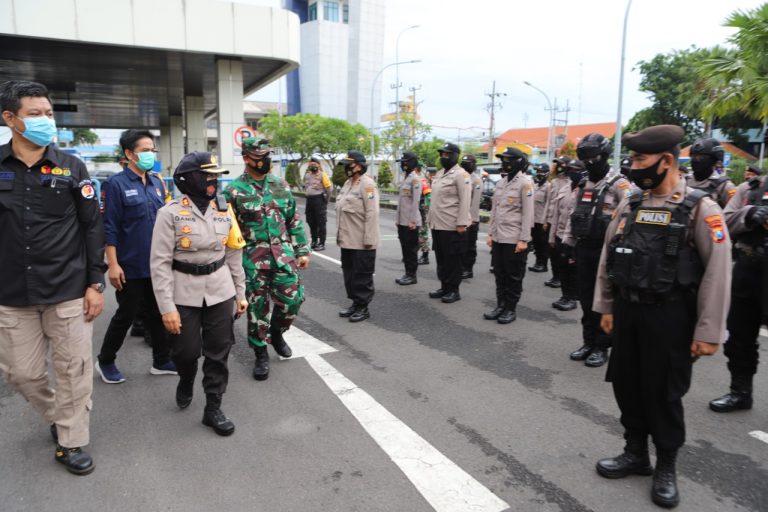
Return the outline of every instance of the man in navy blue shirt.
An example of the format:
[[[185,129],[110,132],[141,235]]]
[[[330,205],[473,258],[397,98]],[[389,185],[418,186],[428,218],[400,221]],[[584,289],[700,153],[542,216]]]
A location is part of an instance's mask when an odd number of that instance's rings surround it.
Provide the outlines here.
[[[156,150],[152,134],[148,131],[136,130],[127,130],[121,134],[120,142],[127,164],[122,172],[108,179],[104,185],[104,224],[109,282],[115,287],[118,308],[109,325],[96,364],[96,369],[105,383],[116,384],[124,382],[125,378],[115,364],[116,356],[139,308],[143,306],[145,317],[145,328],[149,330],[152,338],[153,362],[149,372],[155,375],[177,375],[176,368],[170,358],[170,346],[155,299],[150,274],[150,246],[157,212],[164,204],[164,187],[160,178],[149,172],[154,166]]]

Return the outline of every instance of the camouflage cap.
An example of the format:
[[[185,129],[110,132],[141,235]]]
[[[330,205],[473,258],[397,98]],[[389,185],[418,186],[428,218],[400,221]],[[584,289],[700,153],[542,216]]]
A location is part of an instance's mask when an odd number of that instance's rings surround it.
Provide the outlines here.
[[[272,151],[268,139],[258,139],[255,137],[249,137],[242,140],[242,152],[250,155],[262,157],[268,155]]]

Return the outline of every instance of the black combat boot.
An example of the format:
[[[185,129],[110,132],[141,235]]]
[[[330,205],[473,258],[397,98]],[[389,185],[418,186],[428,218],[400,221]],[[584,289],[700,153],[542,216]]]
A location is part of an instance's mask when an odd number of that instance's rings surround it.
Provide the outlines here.
[[[489,312],[483,313],[483,317],[487,320],[497,320],[502,313],[505,309],[503,302],[498,302],[496,308]]]
[[[676,479],[676,462],[677,450],[661,450],[657,448],[657,462],[655,470],[653,474],[653,480],[651,496],[653,502],[657,505],[664,508],[675,508],[679,503],[680,499]]]
[[[612,479],[623,478],[631,474],[647,476],[653,474],[653,468],[650,464],[647,435],[640,435],[628,432],[625,434],[626,442],[624,452],[620,455],[616,457],[603,459],[597,462],[596,469],[598,474],[603,477]]]
[[[547,266],[544,264],[536,263],[535,265],[531,266],[528,267],[528,270],[532,272],[539,273],[547,272],[548,270]]]
[[[732,374],[731,381],[730,392],[709,402],[710,409],[716,412],[732,412],[738,410],[747,410],[751,409],[753,404],[752,391],[752,375],[740,375]]]
[[[504,309],[497,319],[498,324],[507,324],[512,322],[516,320],[516,312],[511,309]]]
[[[64,465],[68,472],[78,475],[86,475],[91,473],[95,467],[92,458],[88,453],[83,451],[80,447],[72,448],[61,447],[57,442],[55,456],[55,460]]]
[[[564,297],[562,301],[557,303],[553,303],[553,307],[561,311],[570,311],[574,310],[578,307],[578,303],[574,298],[568,297]]]
[[[603,365],[607,362],[608,358],[608,354],[606,350],[601,348],[595,348],[592,352],[586,359],[584,365],[590,367],[595,368],[599,367]]]
[[[359,306],[349,318],[349,321],[354,323],[366,320],[370,317],[370,313],[367,306]]]
[[[180,379],[176,391],[176,395],[175,397],[177,405],[180,409],[184,409],[188,407],[191,403],[193,396],[194,380],[188,380]]]
[[[570,359],[576,361],[583,361],[589,357],[592,351],[592,347],[585,344],[576,350],[572,352],[569,356]]]
[[[417,260],[417,264],[422,265],[428,265],[429,263],[429,253],[427,252],[422,252],[422,256]]]
[[[262,381],[268,379],[270,367],[269,361],[269,357],[266,346],[254,346],[254,351],[256,359],[253,371],[253,376],[255,380]]]
[[[560,280],[558,278],[552,277],[552,278],[544,283],[546,287],[547,286],[553,288],[561,288],[562,285]]]
[[[353,304],[347,308],[339,311],[338,313],[339,317],[346,318],[350,317],[355,311],[357,307]]]
[[[271,340],[273,349],[282,357],[286,358],[290,358],[292,355],[292,351],[290,347],[284,339],[282,329],[277,327],[271,326],[270,329]]]
[[[417,277],[414,275],[406,274],[401,277],[395,279],[395,282],[400,285],[405,286],[410,285],[417,284]]]
[[[461,275],[461,279],[463,280],[465,279],[469,279],[473,278],[473,271],[471,270],[463,270]]]
[[[234,432],[235,428],[233,422],[220,410],[222,394],[206,393],[206,404],[202,421],[203,424],[212,428],[217,435],[224,436],[229,436]]]

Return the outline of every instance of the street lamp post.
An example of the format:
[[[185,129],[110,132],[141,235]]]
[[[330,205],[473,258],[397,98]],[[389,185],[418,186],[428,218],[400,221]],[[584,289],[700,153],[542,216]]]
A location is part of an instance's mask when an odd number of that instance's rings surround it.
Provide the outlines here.
[[[546,101],[548,105],[548,111],[550,112],[550,116],[548,128],[548,136],[546,154],[546,159],[548,166],[551,162],[551,149],[553,134],[553,121],[554,111],[551,103],[549,99],[547,94],[543,91],[529,82],[524,80],[524,84],[534,89],[539,92],[544,96]]]
[[[625,60],[626,42],[627,27],[629,14],[632,0],[628,0],[625,13],[623,29],[620,68],[618,100],[616,127],[614,141],[614,146],[613,165],[614,169],[619,169],[620,165],[621,151],[622,125],[622,110]]]
[[[400,87],[399,74],[399,44],[400,38],[406,31],[420,27],[420,25],[414,25],[401,30],[396,40],[396,55],[395,59],[396,77],[395,87],[396,93],[396,121],[399,122],[400,105],[399,104],[399,91]]]
[[[422,62],[419,60],[411,60],[409,61],[397,62],[386,65],[380,69],[373,79],[371,90],[370,120],[370,146],[371,164],[372,166],[375,156],[374,133],[374,100],[375,96],[374,93],[376,84],[383,71],[391,67],[400,65],[417,63]]]

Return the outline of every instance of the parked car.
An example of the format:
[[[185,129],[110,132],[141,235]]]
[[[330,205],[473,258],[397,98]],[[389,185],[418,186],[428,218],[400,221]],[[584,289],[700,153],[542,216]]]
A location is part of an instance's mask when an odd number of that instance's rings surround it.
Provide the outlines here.
[[[480,203],[480,208],[487,211],[490,211],[492,207],[492,199],[496,185],[503,177],[499,174],[489,174],[483,177],[483,184],[482,195]]]

